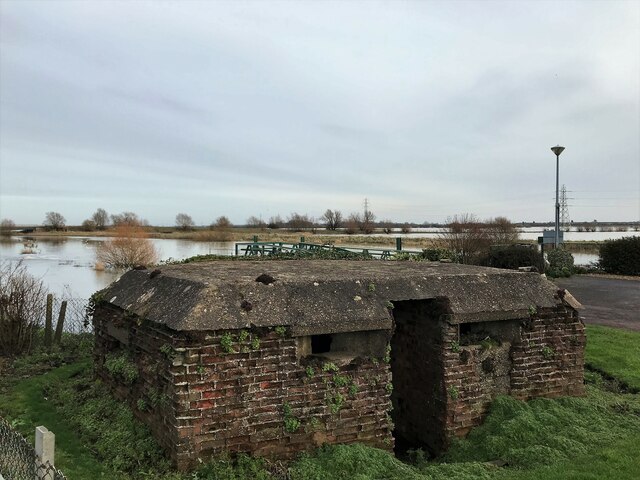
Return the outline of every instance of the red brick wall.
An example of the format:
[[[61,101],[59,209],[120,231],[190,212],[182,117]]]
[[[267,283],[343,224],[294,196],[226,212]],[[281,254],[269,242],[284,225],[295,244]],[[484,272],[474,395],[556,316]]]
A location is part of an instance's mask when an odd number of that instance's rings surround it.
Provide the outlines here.
[[[491,401],[497,394],[508,394],[523,400],[538,397],[574,396],[584,394],[583,374],[585,337],[583,324],[574,310],[561,306],[556,309],[549,309],[537,312],[526,319],[516,320],[520,331],[513,341],[503,345],[484,348],[479,345],[459,346],[458,325],[450,325],[445,336],[445,349],[443,353],[447,370],[445,374],[445,389],[447,393],[447,410],[446,429],[449,436],[463,436],[473,427],[481,423],[490,406]],[[504,371],[485,372],[482,362],[492,355],[498,358],[496,363],[504,368],[504,356],[508,351],[508,385],[502,379]]]
[[[298,452],[321,444],[358,442],[385,449],[393,448],[392,425],[390,417],[391,370],[384,359],[360,358],[342,366],[300,358],[296,340],[285,331],[266,330],[246,332],[246,338],[239,338],[241,331],[181,333],[126,315],[119,309],[102,304],[95,313],[97,372],[151,429],[155,437],[181,468],[189,468],[196,459],[224,452],[248,452],[265,456],[289,458]],[[485,348],[477,344],[460,345],[459,325],[448,322],[435,302],[418,308],[407,302],[405,334],[394,339],[393,364],[400,358],[401,369],[394,368],[396,388],[410,401],[412,410],[421,412],[426,433],[417,438],[436,451],[446,447],[447,438],[463,435],[480,423],[496,395],[509,394],[521,399],[583,394],[584,328],[575,311],[564,307],[537,312],[528,318],[493,323],[509,332],[502,343]],[[119,349],[127,351],[139,374],[131,386],[111,377],[103,367],[105,356]],[[404,433],[409,436],[416,435],[406,424]],[[405,365],[419,359],[415,365]]]
[[[297,452],[325,443],[343,443],[358,442],[385,449],[393,448],[390,419],[387,413],[390,409],[390,375],[388,365],[381,359],[358,359],[341,367],[329,360],[308,362],[297,358],[296,341],[285,332],[270,330],[247,332],[247,337],[240,342],[239,331],[202,332],[191,336],[169,331],[145,322],[138,325],[135,319],[127,319],[107,307],[100,307],[95,315],[96,333],[96,357],[99,375],[115,387],[116,394],[129,401],[137,415],[150,425],[154,435],[182,469],[190,467],[198,457],[206,457],[224,452],[250,452],[258,455],[285,458],[293,457]],[[128,349],[134,362],[140,366],[140,376],[130,388],[111,378],[102,366],[106,353],[119,345],[107,331],[107,324],[114,321],[127,323],[130,329]],[[141,411],[136,407],[142,397],[149,404],[148,390],[158,387],[170,397],[168,404]],[[173,346],[168,356],[161,351],[164,344]]]

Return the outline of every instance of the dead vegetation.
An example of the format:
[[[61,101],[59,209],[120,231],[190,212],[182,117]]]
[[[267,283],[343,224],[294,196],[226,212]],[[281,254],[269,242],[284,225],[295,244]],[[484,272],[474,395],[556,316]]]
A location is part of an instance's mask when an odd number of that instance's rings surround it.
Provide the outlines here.
[[[122,224],[116,227],[114,231],[114,238],[104,242],[97,248],[97,260],[108,267],[113,268],[129,268],[140,265],[147,266],[157,263],[159,260],[159,253],[146,232],[141,225],[132,223],[130,224]]]

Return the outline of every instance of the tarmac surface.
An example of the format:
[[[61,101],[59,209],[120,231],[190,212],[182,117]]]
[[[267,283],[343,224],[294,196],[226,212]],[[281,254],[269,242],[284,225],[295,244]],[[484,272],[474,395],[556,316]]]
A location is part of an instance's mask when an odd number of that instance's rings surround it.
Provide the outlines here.
[[[553,280],[559,287],[567,289],[584,307],[580,312],[580,316],[584,318],[585,323],[603,325],[640,331],[640,279],[606,278],[597,276],[575,275],[569,278],[562,278]]]

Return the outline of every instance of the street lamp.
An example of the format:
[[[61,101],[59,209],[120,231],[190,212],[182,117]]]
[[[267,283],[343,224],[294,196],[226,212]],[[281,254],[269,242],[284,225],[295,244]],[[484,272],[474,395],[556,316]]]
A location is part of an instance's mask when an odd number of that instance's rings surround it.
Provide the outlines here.
[[[559,222],[560,215],[559,192],[559,158],[560,154],[564,151],[565,147],[557,145],[555,147],[551,147],[552,152],[556,155],[556,192],[555,215],[555,232],[554,247],[557,248],[559,247]]]

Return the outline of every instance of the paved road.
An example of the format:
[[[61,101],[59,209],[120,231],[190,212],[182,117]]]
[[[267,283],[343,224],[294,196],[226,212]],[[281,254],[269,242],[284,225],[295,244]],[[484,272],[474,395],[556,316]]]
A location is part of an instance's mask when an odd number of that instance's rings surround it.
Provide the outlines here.
[[[640,332],[640,280],[632,280],[605,278],[594,276],[577,275],[572,277],[553,280],[557,285],[568,290],[584,307],[579,316],[584,317],[585,323],[598,324],[635,330]]]

